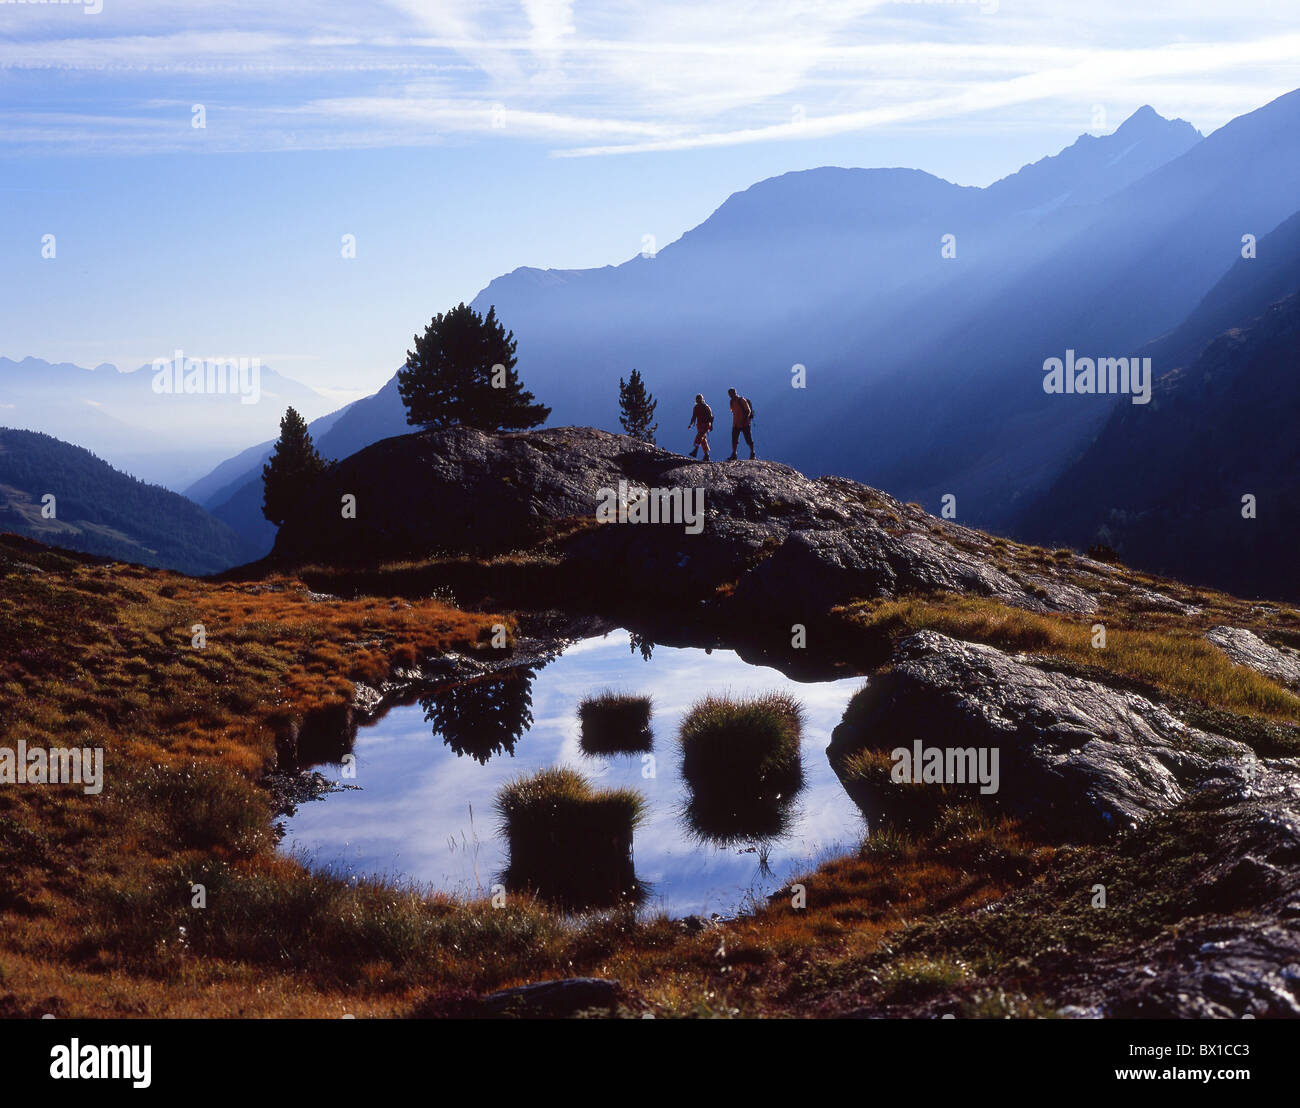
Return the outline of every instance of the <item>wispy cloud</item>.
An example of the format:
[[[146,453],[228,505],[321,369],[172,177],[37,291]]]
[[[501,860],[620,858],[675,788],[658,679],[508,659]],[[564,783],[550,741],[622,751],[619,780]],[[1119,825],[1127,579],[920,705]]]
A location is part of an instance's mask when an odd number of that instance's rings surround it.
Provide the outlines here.
[[[6,117],[0,142],[33,150],[81,147],[123,152],[193,148],[175,108],[188,98],[223,111],[222,124],[203,137],[210,150],[347,147],[472,141],[475,137],[545,143],[555,155],[586,157],[809,139],[996,111],[1009,127],[1028,114],[1054,111],[1078,119],[1081,103],[1107,97],[1117,113],[1144,100],[1210,130],[1237,112],[1300,84],[1300,39],[1291,29],[1289,5],[1265,0],[1230,7],[1193,0],[1166,11],[1136,10],[1124,0],[1101,0],[1084,8],[1050,4],[915,4],[861,0],[701,3],[690,0],[582,6],[567,0],[492,0],[474,5],[418,0],[390,0],[360,9],[337,0],[287,6],[223,0],[197,7],[141,0],[93,17],[66,18],[71,7],[0,5],[0,66],[10,77],[0,94]]]
[[[1149,82],[1194,74],[1223,75],[1245,69],[1256,72],[1261,65],[1287,63],[1300,56],[1300,34],[1263,41],[1230,45],[1182,43],[1156,49],[1093,52],[1071,64],[998,81],[977,84],[947,95],[902,100],[891,105],[818,117],[801,112],[798,118],[778,125],[685,135],[657,141],[584,147],[557,152],[566,156],[586,156],[671,150],[767,141],[828,137],[894,123],[954,117],[1056,98],[1078,98],[1104,89],[1113,96],[1117,90],[1151,92]]]

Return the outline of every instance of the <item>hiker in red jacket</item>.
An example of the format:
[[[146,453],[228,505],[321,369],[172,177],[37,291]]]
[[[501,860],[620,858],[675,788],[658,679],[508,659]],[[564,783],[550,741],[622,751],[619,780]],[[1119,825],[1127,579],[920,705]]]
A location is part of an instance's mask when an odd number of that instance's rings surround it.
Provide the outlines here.
[[[751,431],[751,427],[754,416],[752,404],[745,398],[738,395],[734,388],[729,388],[728,392],[733,420],[731,436],[732,442],[732,452],[727,461],[736,460],[736,450],[742,434],[750,450],[750,460],[756,457]]]
[[[688,427],[695,426],[697,431],[690,457],[696,457],[698,447],[703,447],[703,460],[707,462],[710,458],[710,450],[707,436],[713,425],[713,414],[709,405],[705,402],[702,394],[697,394],[693,411]]]

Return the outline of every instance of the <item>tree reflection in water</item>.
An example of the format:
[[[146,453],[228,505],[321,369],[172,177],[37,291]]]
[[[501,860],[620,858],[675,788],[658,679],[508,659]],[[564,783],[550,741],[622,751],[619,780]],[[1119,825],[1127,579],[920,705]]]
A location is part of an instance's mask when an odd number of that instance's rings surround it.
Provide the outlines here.
[[[541,665],[515,667],[448,687],[438,692],[420,697],[419,702],[432,729],[458,756],[468,755],[485,765],[494,755],[505,754],[513,756],[516,743],[532,725],[532,682]]]

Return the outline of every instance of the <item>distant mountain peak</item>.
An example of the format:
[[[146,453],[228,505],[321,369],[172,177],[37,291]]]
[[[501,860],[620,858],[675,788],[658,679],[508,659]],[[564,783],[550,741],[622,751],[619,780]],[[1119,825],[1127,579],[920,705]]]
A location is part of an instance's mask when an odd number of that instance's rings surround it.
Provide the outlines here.
[[[1140,107],[1130,115],[1120,127],[1121,130],[1135,123],[1140,123],[1152,120],[1163,120],[1164,117],[1160,116],[1151,105],[1147,104]]]
[[[1161,116],[1150,104],[1142,106],[1132,113],[1115,131],[1113,135],[1135,138],[1162,133],[1176,134],[1183,133],[1202,137],[1199,131],[1189,122],[1180,118],[1170,119]]]
[[[1110,135],[1083,134],[1061,152],[1040,159],[989,186],[989,191],[1025,209],[1047,211],[1064,204],[1082,205],[1102,200],[1177,157],[1202,140],[1202,135],[1187,120],[1168,120],[1146,104],[1133,113]]]

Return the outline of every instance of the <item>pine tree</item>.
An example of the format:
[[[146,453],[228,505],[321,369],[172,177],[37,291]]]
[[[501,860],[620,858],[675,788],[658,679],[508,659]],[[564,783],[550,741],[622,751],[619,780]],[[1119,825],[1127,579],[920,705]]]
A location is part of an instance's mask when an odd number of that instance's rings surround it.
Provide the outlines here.
[[[652,423],[658,402],[649,394],[638,370],[633,369],[627,383],[620,377],[619,388],[620,423],[626,434],[635,439],[652,444],[656,441],[657,423]]]
[[[316,480],[326,471],[327,464],[315,449],[304,418],[290,406],[280,422],[280,434],[270,459],[263,469],[264,491],[263,514],[273,524],[281,526],[297,504],[309,493]]]
[[[516,340],[497,320],[493,306],[484,317],[463,303],[434,317],[423,335],[414,336],[415,350],[408,351],[406,365],[397,374],[400,395],[407,409],[407,423],[430,429],[462,424],[484,430],[515,430],[539,426],[550,415],[550,408],[534,402],[533,393],[524,390],[516,370]]]

